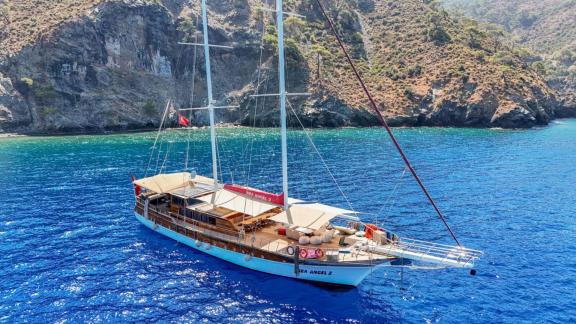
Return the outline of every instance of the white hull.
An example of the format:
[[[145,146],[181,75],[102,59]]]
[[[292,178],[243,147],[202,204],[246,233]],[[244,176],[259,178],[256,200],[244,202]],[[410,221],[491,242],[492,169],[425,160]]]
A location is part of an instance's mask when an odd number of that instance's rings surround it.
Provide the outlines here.
[[[247,258],[247,255],[214,246],[204,243],[197,245],[196,240],[168,229],[156,224],[140,215],[135,213],[137,219],[143,224],[149,228],[161,234],[202,252],[246,268],[271,274],[298,279],[339,285],[356,286],[360,284],[364,278],[374,270],[375,266],[316,266],[301,264],[299,266],[300,272],[296,275],[294,269],[294,264],[288,263],[278,262],[256,257]]]

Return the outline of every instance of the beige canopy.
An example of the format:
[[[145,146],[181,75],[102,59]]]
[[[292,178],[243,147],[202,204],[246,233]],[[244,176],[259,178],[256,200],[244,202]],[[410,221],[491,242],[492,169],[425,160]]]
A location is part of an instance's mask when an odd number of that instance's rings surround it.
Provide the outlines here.
[[[218,207],[223,207],[238,212],[244,213],[251,216],[256,216],[277,207],[276,205],[258,200],[254,200],[250,198],[228,190],[222,189],[213,193],[196,198],[205,202],[210,203]]]
[[[310,229],[317,230],[327,223],[332,219],[337,216],[354,212],[350,211],[316,203],[317,204],[311,204],[293,205],[289,207],[289,212],[292,219],[292,224]],[[271,220],[282,223],[289,224],[288,216],[285,211],[284,211],[270,218]]]
[[[167,193],[171,191],[185,186],[189,184],[190,178],[190,173],[186,172],[180,172],[182,173],[160,174],[154,176],[141,179],[134,181],[134,184],[144,188],[151,191],[158,193]]]
[[[148,190],[158,193],[168,193],[181,188],[191,187],[195,184],[202,185],[213,185],[213,179],[197,175],[193,178],[191,178],[191,174],[187,172],[179,172],[181,173],[159,174],[154,176],[136,180],[134,184],[142,187]]]

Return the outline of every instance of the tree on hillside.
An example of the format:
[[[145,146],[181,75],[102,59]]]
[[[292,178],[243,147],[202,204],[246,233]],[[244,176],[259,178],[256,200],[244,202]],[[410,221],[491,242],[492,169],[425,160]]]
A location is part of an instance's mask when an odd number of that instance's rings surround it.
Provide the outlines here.
[[[487,36],[488,36],[493,47],[493,52],[495,53],[499,51],[501,49],[502,45],[502,40],[504,37],[504,30],[500,27],[494,24],[489,24],[487,27]]]

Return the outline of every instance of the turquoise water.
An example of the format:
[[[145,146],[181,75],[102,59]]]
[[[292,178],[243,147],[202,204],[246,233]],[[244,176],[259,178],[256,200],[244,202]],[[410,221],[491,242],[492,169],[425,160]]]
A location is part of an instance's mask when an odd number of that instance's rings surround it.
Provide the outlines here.
[[[436,129],[395,129],[396,134],[463,244],[487,253],[477,266],[479,275],[473,277],[460,270],[403,271],[388,268],[376,270],[359,288],[350,290],[336,290],[246,270],[202,254],[150,231],[136,221],[131,210],[133,202],[130,175],[144,176],[155,133],[0,139],[0,321],[81,321],[104,322],[116,321],[251,322],[453,322],[567,322],[576,320],[576,120],[566,120],[545,128],[526,130]],[[325,161],[355,209],[379,216],[365,216],[365,220],[378,220],[403,235],[449,243],[449,237],[408,174],[402,176],[403,167],[382,129],[314,130],[311,135]],[[276,129],[222,129],[219,142],[224,181],[250,184],[273,192],[280,192],[279,145]],[[290,195],[349,208],[302,132],[290,131]],[[187,167],[207,176],[211,171],[207,130],[171,131],[161,138],[161,154],[150,159],[151,169],[181,170]],[[184,162],[188,150],[189,163]]]

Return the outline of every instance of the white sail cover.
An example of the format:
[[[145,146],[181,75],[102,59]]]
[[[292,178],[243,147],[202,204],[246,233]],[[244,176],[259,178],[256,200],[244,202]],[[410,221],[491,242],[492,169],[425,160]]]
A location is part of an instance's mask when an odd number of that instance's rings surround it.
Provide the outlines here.
[[[159,174],[154,176],[141,179],[134,181],[134,184],[156,193],[167,193],[174,190],[185,186],[189,184],[190,177],[190,173],[186,172],[181,172],[179,173],[163,174]]]
[[[314,230],[318,230],[324,225],[337,216],[354,212],[320,204],[300,204],[289,206],[289,210],[292,220],[292,224]],[[282,223],[289,224],[288,216],[285,211],[284,211],[270,218],[271,220]]]
[[[256,216],[273,209],[277,207],[276,205],[258,200],[254,200],[250,198],[225,189],[221,189],[213,193],[196,198],[205,202],[210,203],[218,207],[223,207],[234,211],[243,213],[252,216]]]

